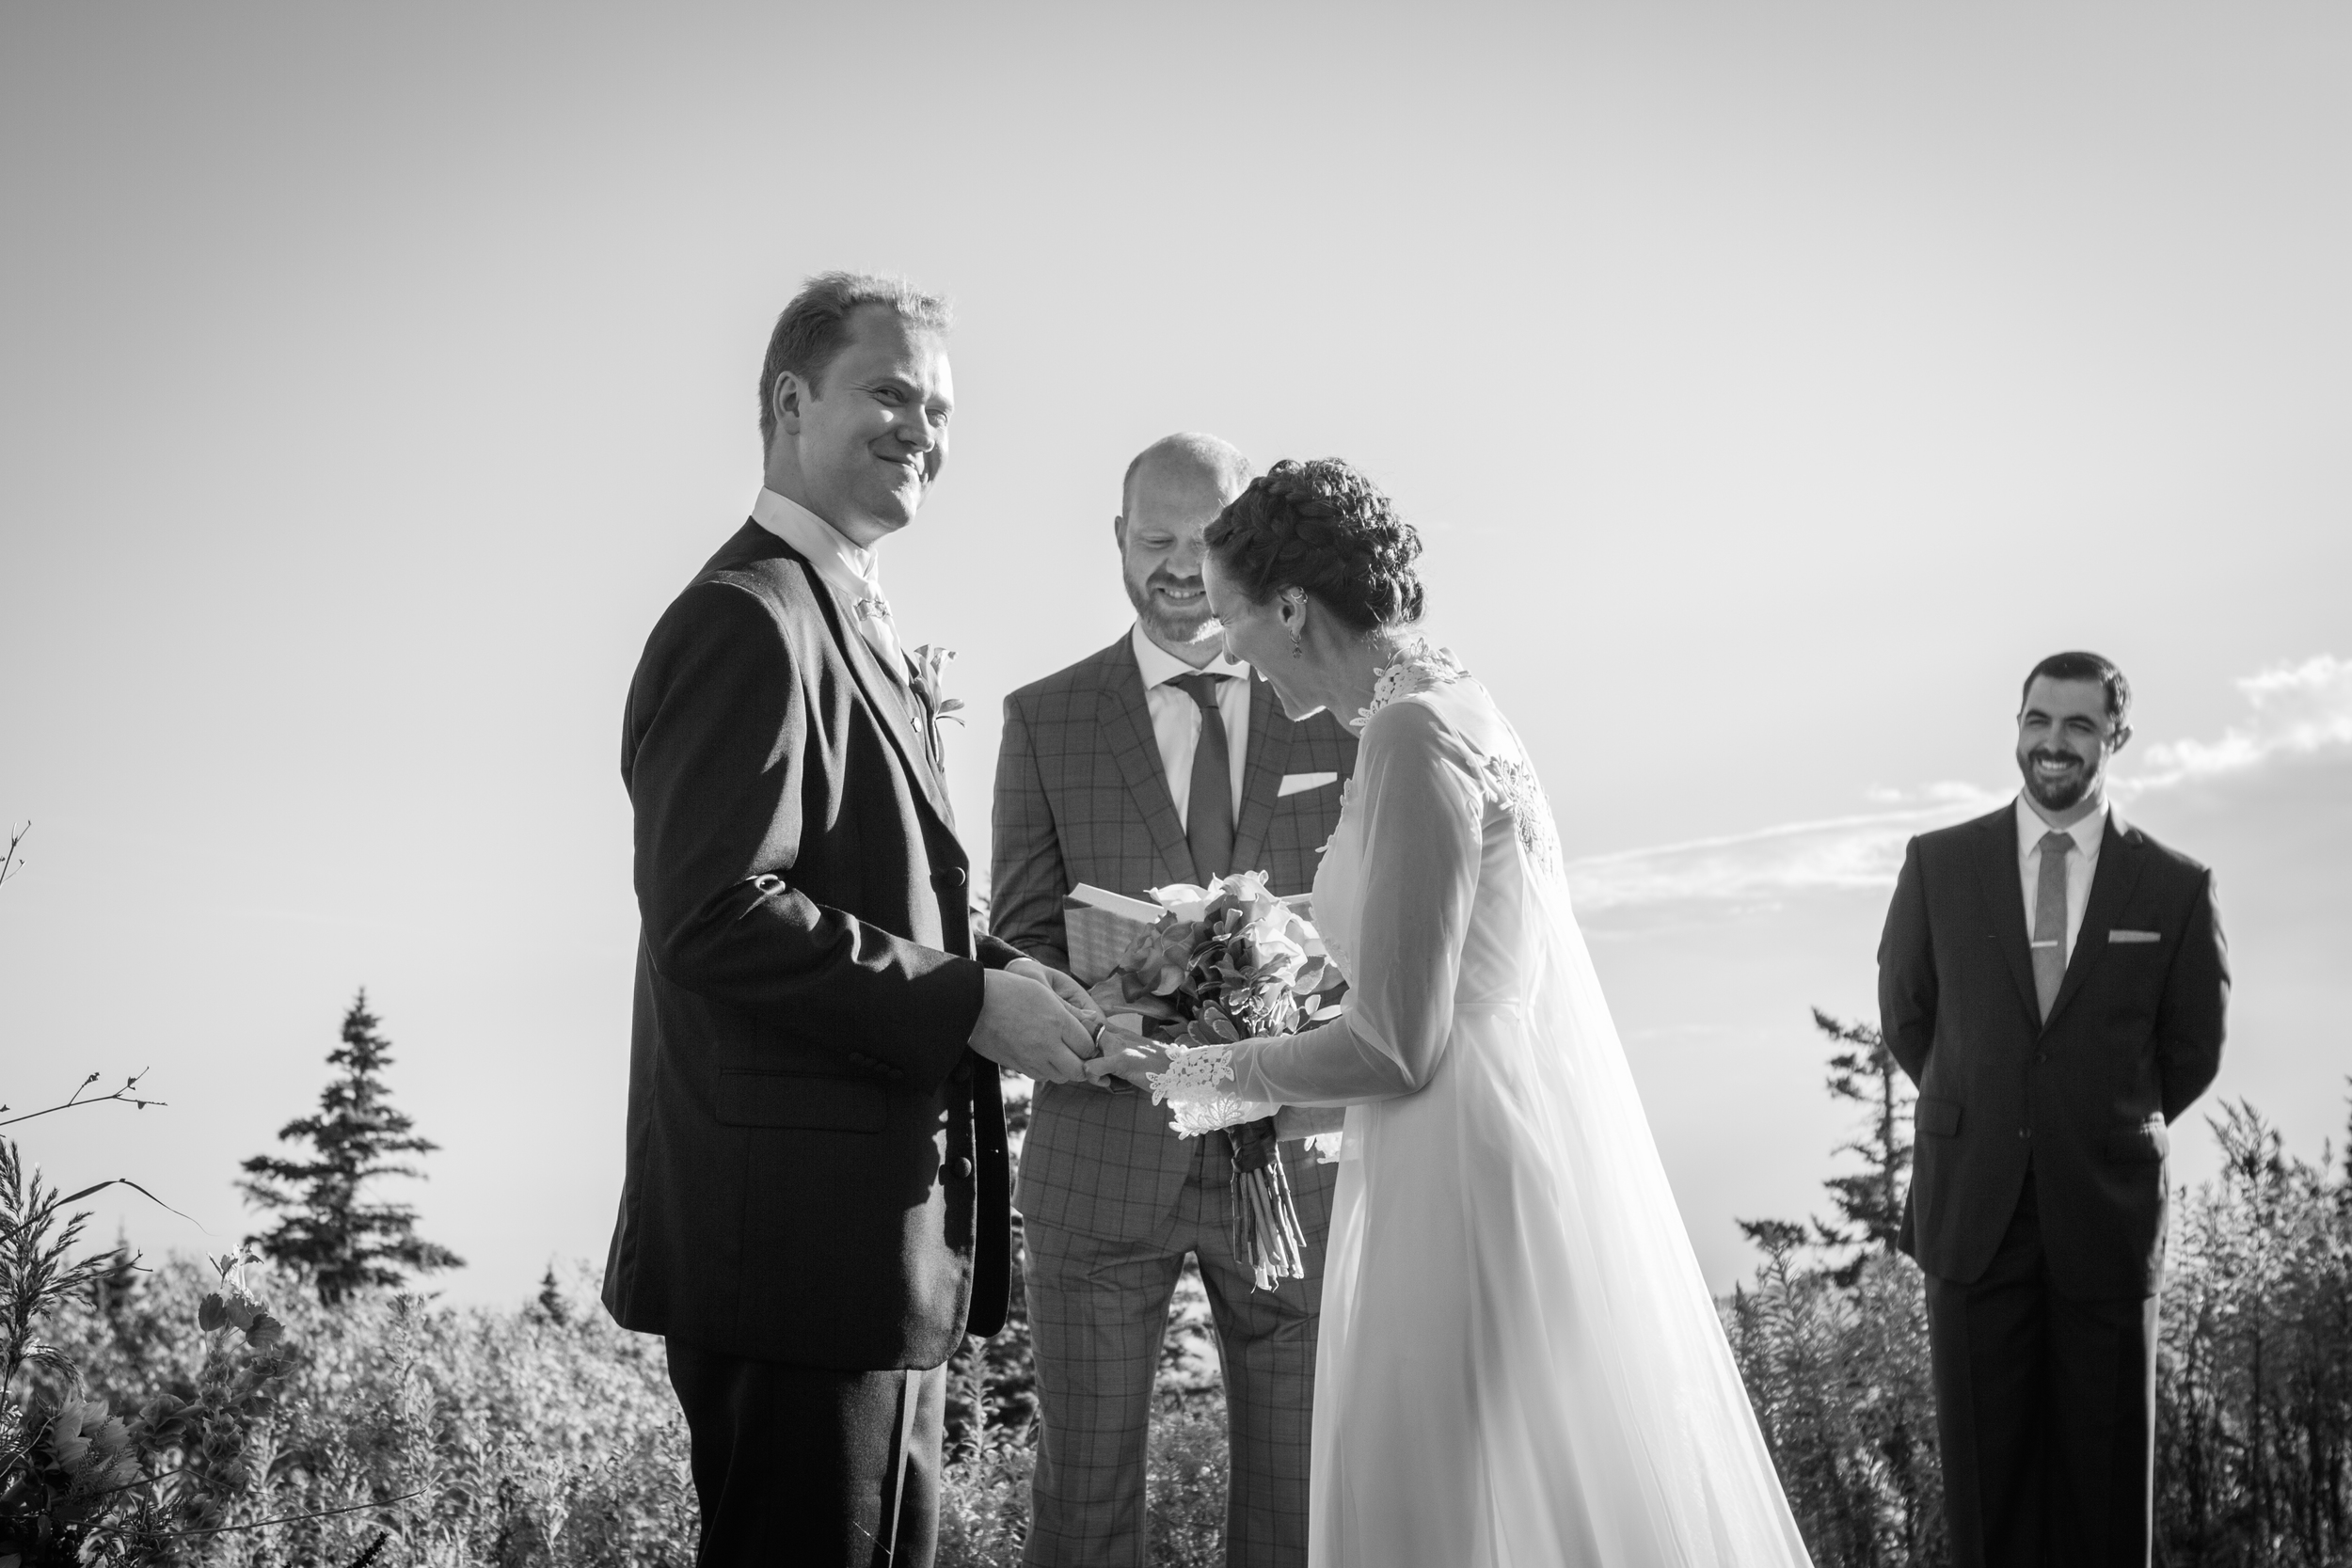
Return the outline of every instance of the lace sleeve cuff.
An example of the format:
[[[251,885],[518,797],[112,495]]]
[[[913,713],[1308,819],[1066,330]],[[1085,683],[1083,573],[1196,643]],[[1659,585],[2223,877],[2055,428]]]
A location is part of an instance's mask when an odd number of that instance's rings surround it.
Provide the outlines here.
[[[1167,1071],[1147,1075],[1155,1103],[1168,1103],[1174,1111],[1174,1128],[1181,1137],[1190,1137],[1272,1116],[1278,1108],[1275,1104],[1246,1101],[1222,1086],[1233,1080],[1232,1047],[1224,1045],[1185,1047],[1169,1046],[1169,1065]]]

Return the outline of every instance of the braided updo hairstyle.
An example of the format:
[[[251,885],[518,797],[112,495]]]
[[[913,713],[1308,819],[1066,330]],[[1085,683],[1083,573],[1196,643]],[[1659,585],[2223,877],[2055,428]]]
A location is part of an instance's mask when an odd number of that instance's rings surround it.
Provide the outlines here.
[[[1359,633],[1417,621],[1422,613],[1424,590],[1412,565],[1422,550],[1416,529],[1399,518],[1390,499],[1365,476],[1340,459],[1278,461],[1226,506],[1203,536],[1207,548],[1253,604],[1262,604],[1291,587],[1303,590]]]

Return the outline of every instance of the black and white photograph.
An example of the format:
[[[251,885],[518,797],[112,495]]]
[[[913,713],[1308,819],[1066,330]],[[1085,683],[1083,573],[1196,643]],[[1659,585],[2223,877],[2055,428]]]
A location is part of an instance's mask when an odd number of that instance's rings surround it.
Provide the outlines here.
[[[2318,4],[1075,6],[5,1],[0,34],[0,1568],[2352,1568],[2352,12]]]

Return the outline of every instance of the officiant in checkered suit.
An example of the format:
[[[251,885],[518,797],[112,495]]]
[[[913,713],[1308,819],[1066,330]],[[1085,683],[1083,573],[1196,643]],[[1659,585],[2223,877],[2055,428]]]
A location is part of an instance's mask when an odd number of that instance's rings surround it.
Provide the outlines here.
[[[1150,1096],[1114,1080],[1109,1085],[1040,1085],[1013,1198],[1025,1230],[1025,1269],[1042,1418],[1027,1564],[1145,1564],[1145,1452],[1152,1390],[1169,1302],[1187,1251],[1197,1256],[1215,1318],[1229,1416],[1230,1481],[1225,1560],[1235,1568],[1305,1564],[1310,1425],[1322,1262],[1334,1174],[1296,1142],[1280,1146],[1307,1243],[1308,1276],[1260,1291],[1230,1240],[1231,1149],[1223,1134],[1180,1140]],[[1356,738],[1328,712],[1295,723],[1282,714],[1268,687],[1225,657],[1201,583],[1202,532],[1251,477],[1241,452],[1215,437],[1179,434],[1150,446],[1128,467],[1114,531],[1137,624],[1110,646],[1008,697],[993,804],[993,931],[1050,967],[1070,968],[1061,900],[1079,882],[1139,897],[1154,887],[1262,869],[1278,895],[1308,892],[1357,753]]]

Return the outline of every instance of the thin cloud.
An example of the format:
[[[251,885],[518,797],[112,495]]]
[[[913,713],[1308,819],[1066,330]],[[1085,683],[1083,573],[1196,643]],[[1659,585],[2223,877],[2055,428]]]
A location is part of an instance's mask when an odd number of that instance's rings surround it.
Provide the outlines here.
[[[2014,790],[1946,781],[1911,791],[1874,790],[1869,798],[1886,810],[1581,859],[1569,864],[1568,875],[1577,905],[1585,912],[1690,901],[1755,902],[1811,892],[1890,887],[1910,837],[1994,809]],[[2216,741],[2180,740],[2149,747],[2143,769],[2117,783],[2117,795],[2127,800],[2193,781],[2258,767],[2267,759],[2352,746],[2352,661],[2322,655],[2297,665],[2274,667],[2236,682],[2253,711]]]
[[[2146,754],[2144,770],[2118,790],[2137,793],[2255,767],[2277,755],[2305,755],[2335,747],[2352,746],[2352,661],[2322,654],[2298,665],[2275,667],[2235,682],[2254,710],[2248,722],[2229,728],[2217,742],[2185,740],[2153,745]]]

